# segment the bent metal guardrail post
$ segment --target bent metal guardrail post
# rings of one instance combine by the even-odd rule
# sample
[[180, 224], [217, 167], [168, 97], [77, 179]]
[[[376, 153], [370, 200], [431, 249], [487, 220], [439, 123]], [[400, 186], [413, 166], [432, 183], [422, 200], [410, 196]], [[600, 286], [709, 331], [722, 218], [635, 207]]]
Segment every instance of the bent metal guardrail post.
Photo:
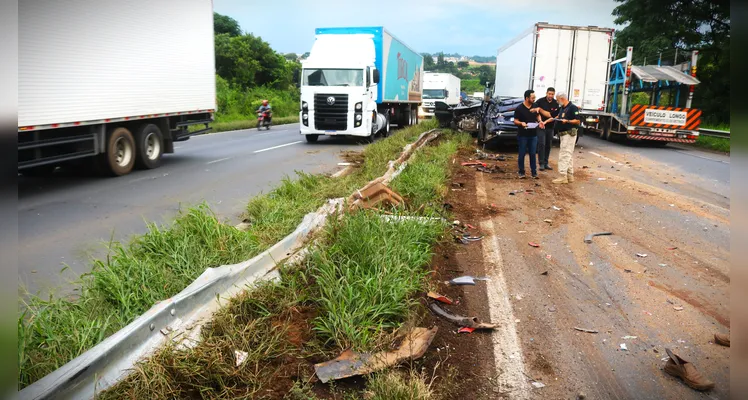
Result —
[[[159, 302], [135, 320], [100, 343], [56, 370], [20, 391], [18, 399], [93, 399], [97, 393], [111, 387], [128, 374], [137, 361], [146, 357], [169, 339], [180, 347], [192, 347], [199, 339], [201, 328], [221, 306], [221, 300], [230, 298], [261, 280], [280, 278], [275, 267], [279, 262], [288, 259], [298, 259], [304, 251], [306, 242], [310, 235], [324, 225], [328, 216], [342, 209], [345, 199], [339, 198], [330, 200], [317, 211], [306, 215], [295, 231], [267, 250], [249, 260], [236, 264], [209, 268], [187, 287], [171, 298]], [[387, 173], [376, 180], [390, 181], [403, 169], [413, 152], [438, 136], [437, 130], [430, 130], [420, 135], [414, 143], [407, 145], [399, 158], [390, 162]]]

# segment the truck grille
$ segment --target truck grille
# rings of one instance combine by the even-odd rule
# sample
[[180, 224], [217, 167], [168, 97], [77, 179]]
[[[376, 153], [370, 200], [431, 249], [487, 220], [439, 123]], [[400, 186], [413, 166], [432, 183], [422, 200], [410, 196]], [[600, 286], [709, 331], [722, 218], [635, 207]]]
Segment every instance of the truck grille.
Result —
[[[314, 109], [315, 129], [322, 130], [346, 130], [348, 118], [347, 114], [348, 110], [348, 94], [316, 94], [314, 100]], [[334, 104], [328, 104], [328, 98], [334, 98]]]

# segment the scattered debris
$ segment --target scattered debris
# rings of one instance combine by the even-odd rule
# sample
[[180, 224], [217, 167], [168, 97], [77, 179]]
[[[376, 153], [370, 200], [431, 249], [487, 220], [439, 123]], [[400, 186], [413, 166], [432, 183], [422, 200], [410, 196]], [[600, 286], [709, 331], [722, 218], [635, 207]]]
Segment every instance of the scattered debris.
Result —
[[480, 322], [477, 317], [469, 317], [451, 314], [444, 310], [436, 302], [430, 302], [429, 307], [436, 315], [445, 319], [459, 326], [477, 329], [496, 329], [496, 324], [484, 323]]
[[627, 340], [637, 339], [637, 336], [626, 336], [622, 337], [622, 339]]
[[654, 315], [650, 312], [645, 310], [642, 311], [643, 314], [646, 314], [650, 316]]
[[630, 269], [624, 269], [624, 271], [628, 273], [631, 273], [634, 272]]
[[443, 295], [433, 292], [429, 291], [427, 295], [430, 298], [436, 300], [445, 304], [452, 305], [453, 301], [447, 297]]
[[675, 304], [672, 300], [668, 299], [665, 300], [670, 304]]
[[666, 264], [659, 264], [660, 267], [665, 267], [668, 265]]
[[612, 232], [599, 232], [595, 233], [592, 233], [585, 236], [584, 241], [586, 243], [592, 243], [593, 239], [593, 237], [598, 236], [607, 236], [612, 235]]
[[351, 210], [358, 208], [373, 208], [383, 203], [395, 207], [404, 203], [404, 199], [400, 195], [393, 191], [381, 182], [375, 182], [362, 190], [358, 190], [352, 195], [353, 200], [350, 205]]
[[597, 178], [598, 181], [606, 181], [607, 179], [608, 178], [600, 177], [602, 178]]
[[529, 242], [528, 245], [530, 245], [532, 247], [538, 248], [541, 246], [538, 244], [533, 242]]
[[555, 307], [556, 306], [552, 306], [547, 310], [550, 312], [555, 312], [557, 311]]
[[487, 167], [487, 164], [482, 162], [464, 162], [460, 164], [463, 166], [481, 166], [485, 168]]
[[235, 365], [238, 367], [247, 359], [248, 355], [248, 353], [244, 351], [239, 350], [235, 350], [234, 352], [235, 358]]
[[672, 247], [668, 248], [668, 250], [676, 250], [679, 248], [677, 247]]
[[730, 338], [729, 334], [714, 333], [716, 334], [714, 334], [715, 343], [723, 346], [730, 347]]
[[474, 226], [470, 224], [466, 224], [466, 227], [470, 229], [476, 230], [477, 228]]
[[598, 333], [598, 331], [593, 329], [587, 329], [576, 327], [572, 328], [578, 331], [589, 333]]
[[462, 276], [445, 282], [446, 284], [451, 285], [476, 285], [475, 281], [489, 281], [491, 278], [484, 277]]
[[552, 257], [549, 253], [547, 256], [546, 254], [546, 259], [550, 260]]
[[553, 221], [550, 219], [545, 219], [544, 222], [551, 224], [552, 224]]
[[536, 388], [542, 388], [546, 386], [541, 382], [535, 381], [531, 383]]
[[483, 152], [479, 150], [476, 150], [476, 157], [479, 159], [484, 159], [498, 161], [506, 161], [507, 157], [503, 155], [491, 154]]
[[620, 349], [624, 351], [627, 351], [628, 350], [626, 345], [625, 343], [621, 343], [620, 345]]
[[525, 191], [523, 190], [514, 190], [510, 192], [509, 191], [509, 195], [516, 195], [517, 193], [521, 193]]
[[423, 356], [436, 335], [438, 327], [430, 329], [417, 327], [410, 330], [396, 350], [377, 353], [358, 353], [348, 349], [335, 359], [314, 365], [315, 373], [322, 383], [358, 375], [365, 375], [389, 367], [397, 365], [404, 361], [417, 359]]
[[356, 164], [349, 162], [348, 162], [340, 162], [336, 164], [339, 166], [351, 166]]
[[636, 255], [637, 257], [644, 258], [648, 256], [648, 254], [644, 253], [636, 253]]
[[677, 311], [682, 311], [684, 308], [681, 306], [674, 306], [673, 309]]
[[472, 333], [475, 329], [476, 328], [466, 327], [462, 327], [456, 332], [459, 333]]
[[560, 211], [563, 209], [561, 208], [560, 208], [554, 205], [553, 207], [552, 205], [552, 209], [556, 211]]
[[464, 183], [457, 182], [453, 182], [452, 185], [453, 186], [459, 188], [460, 188], [464, 187]]
[[585, 165], [581, 167], [583, 168], [581, 169], [588, 169], [589, 167]]
[[454, 207], [449, 203], [445, 202], [444, 204], [443, 202], [443, 208], [446, 210], [452, 210]]
[[548, 271], [544, 271], [544, 272], [540, 274], [543, 275], [547, 276], [549, 273]]

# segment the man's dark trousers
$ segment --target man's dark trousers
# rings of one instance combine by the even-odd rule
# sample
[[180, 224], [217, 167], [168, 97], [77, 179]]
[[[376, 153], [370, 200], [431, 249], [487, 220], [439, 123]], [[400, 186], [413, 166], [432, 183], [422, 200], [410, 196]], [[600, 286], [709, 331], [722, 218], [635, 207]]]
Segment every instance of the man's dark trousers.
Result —
[[549, 165], [549, 158], [551, 150], [552, 145], [553, 133], [554, 132], [553, 128], [543, 129], [537, 128], [537, 151], [538, 163], [541, 169]]
[[527, 137], [519, 136], [517, 137], [518, 143], [518, 167], [520, 175], [525, 175], [525, 155], [529, 155], [531, 172], [534, 177], [537, 173], [536, 166], [536, 156], [537, 136]]

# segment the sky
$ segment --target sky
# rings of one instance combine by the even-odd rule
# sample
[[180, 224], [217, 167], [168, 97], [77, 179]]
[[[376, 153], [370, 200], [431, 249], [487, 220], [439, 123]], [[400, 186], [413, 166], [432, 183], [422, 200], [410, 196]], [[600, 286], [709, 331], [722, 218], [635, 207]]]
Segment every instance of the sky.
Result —
[[283, 0], [262, 2], [243, 0], [213, 0], [214, 11], [236, 19], [243, 30], [259, 36], [278, 52], [300, 54], [310, 50], [314, 40], [314, 29], [321, 27], [354, 26], [383, 26], [396, 37], [418, 52], [436, 53], [441, 51], [471, 56], [495, 56], [497, 49], [537, 22], [567, 25], [591, 25], [619, 29], [613, 22], [614, 18], [611, 13], [617, 4], [614, 0], [554, 0], [550, 1], [484, 0], [377, 0], [373, 2], [334, 0]]

